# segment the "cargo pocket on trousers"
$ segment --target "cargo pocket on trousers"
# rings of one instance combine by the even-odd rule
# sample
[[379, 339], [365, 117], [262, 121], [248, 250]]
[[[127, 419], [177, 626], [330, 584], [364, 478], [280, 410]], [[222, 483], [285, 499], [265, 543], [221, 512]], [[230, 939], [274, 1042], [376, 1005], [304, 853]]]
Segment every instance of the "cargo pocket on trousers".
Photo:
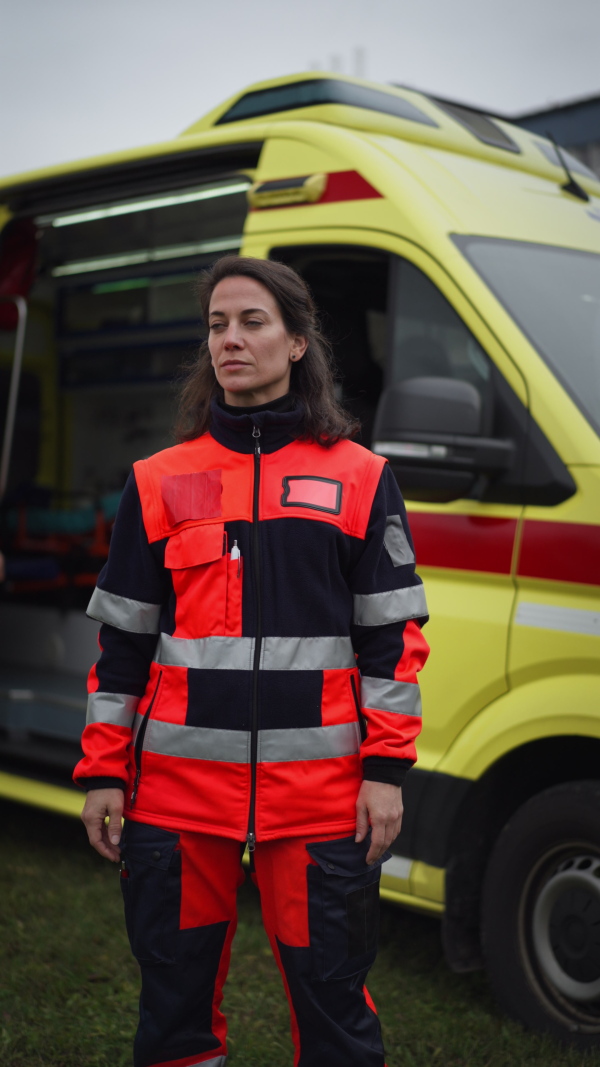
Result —
[[126, 927], [133, 955], [142, 964], [168, 964], [174, 961], [180, 918], [181, 884], [181, 857], [178, 849], [179, 835], [147, 824], [127, 821], [123, 833], [121, 849], [122, 860], [121, 885], [124, 902]]
[[352, 837], [306, 845], [307, 849], [315, 864], [307, 867], [308, 885], [309, 931], [315, 977], [321, 980], [346, 978], [367, 970], [373, 964], [377, 951], [379, 928], [379, 887], [382, 863], [392, 854], [388, 852], [372, 865], [367, 865], [366, 857], [370, 843], [370, 837], [358, 845]]

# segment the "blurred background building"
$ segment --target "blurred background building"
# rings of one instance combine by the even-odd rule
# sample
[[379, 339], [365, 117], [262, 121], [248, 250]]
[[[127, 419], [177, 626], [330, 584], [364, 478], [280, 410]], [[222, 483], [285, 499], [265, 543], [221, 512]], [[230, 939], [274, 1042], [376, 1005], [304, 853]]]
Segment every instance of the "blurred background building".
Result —
[[552, 135], [555, 141], [566, 148], [594, 171], [600, 175], [600, 95], [594, 95], [539, 110], [531, 111], [511, 116], [510, 121], [542, 136]]

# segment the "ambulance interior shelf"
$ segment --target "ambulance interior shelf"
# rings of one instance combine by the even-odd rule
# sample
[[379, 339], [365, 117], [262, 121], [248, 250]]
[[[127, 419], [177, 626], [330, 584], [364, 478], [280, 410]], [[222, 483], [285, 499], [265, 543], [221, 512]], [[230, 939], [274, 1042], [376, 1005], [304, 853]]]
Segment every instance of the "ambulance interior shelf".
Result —
[[[59, 493], [37, 489], [32, 491], [36, 502], [32, 502], [32, 494], [11, 494], [2, 510], [2, 541], [6, 558], [6, 590], [7, 594], [50, 593], [81, 588], [88, 590], [95, 585], [98, 573], [107, 557], [111, 532], [121, 492], [106, 493], [91, 502], [88, 495]], [[44, 507], [39, 497], [47, 497]]]

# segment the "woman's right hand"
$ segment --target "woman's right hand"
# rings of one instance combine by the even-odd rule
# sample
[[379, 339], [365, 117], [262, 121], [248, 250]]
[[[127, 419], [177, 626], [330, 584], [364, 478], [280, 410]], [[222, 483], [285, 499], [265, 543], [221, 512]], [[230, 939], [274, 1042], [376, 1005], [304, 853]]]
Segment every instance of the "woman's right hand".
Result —
[[[81, 816], [88, 834], [89, 842], [100, 855], [114, 862], [119, 862], [120, 858], [119, 844], [121, 835], [122, 823], [122, 815], [124, 804], [124, 791], [119, 788], [91, 789], [87, 794], [85, 803]], [[108, 816], [108, 823], [104, 822]]]

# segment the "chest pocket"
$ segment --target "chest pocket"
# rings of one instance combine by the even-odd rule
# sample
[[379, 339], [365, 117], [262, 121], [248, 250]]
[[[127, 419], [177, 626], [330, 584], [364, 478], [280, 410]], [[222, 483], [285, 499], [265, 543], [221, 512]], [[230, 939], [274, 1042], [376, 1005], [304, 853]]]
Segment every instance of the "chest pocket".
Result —
[[171, 570], [176, 602], [176, 637], [197, 638], [214, 635], [241, 636], [242, 614], [242, 559], [231, 559], [224, 524], [220, 522], [191, 527], [173, 534], [168, 540], [165, 551], [165, 566]]

